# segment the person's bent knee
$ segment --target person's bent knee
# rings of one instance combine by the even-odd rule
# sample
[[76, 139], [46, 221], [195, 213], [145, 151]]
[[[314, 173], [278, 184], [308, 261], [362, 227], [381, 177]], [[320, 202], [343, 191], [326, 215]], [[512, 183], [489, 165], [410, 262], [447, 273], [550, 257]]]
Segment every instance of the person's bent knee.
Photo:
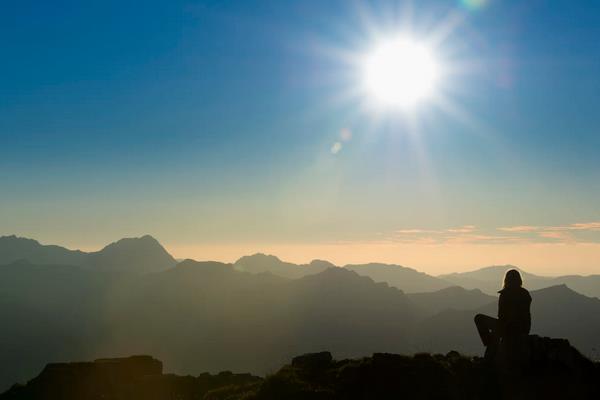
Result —
[[485, 315], [481, 314], [476, 314], [474, 318], [474, 320], [475, 324], [479, 324], [485, 317]]

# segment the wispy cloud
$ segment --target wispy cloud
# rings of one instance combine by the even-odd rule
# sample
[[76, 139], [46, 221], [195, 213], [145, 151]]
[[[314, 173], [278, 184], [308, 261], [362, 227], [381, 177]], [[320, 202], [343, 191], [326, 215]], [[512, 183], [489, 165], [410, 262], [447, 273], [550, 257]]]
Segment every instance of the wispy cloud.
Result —
[[496, 228], [500, 231], [509, 232], [531, 232], [536, 231], [540, 229], [540, 227], [536, 226], [524, 225], [519, 226], [504, 227]]
[[522, 241], [522, 238], [513, 236], [492, 235], [482, 234], [462, 234], [460, 235], [450, 236], [445, 238], [445, 243], [449, 243], [456, 244], [456, 243], [465, 244], [469, 243], [472, 244], [495, 244], [514, 243]]
[[433, 233], [438, 233], [442, 231], [435, 230], [415, 229], [399, 229], [401, 230], [397, 230], [394, 232], [401, 235], [414, 234]]
[[600, 222], [581, 222], [563, 225], [551, 226], [524, 225], [506, 226], [494, 228], [480, 228], [474, 225], [467, 225], [438, 229], [409, 228], [399, 229], [387, 236], [386, 240], [398, 243], [445, 244], [449, 243], [498, 244], [531, 243], [600, 243]]
[[456, 228], [450, 228], [446, 230], [447, 232], [454, 233], [471, 233], [475, 231], [476, 231], [476, 226], [472, 225], [464, 225], [464, 226]]
[[574, 242], [575, 240], [572, 235], [567, 232], [561, 231], [543, 231], [538, 233], [539, 237], [548, 239], [552, 239], [565, 242]]
[[574, 223], [569, 225], [561, 226], [548, 227], [544, 229], [551, 230], [565, 230], [588, 231], [600, 231], [600, 222], [585, 222], [583, 223]]

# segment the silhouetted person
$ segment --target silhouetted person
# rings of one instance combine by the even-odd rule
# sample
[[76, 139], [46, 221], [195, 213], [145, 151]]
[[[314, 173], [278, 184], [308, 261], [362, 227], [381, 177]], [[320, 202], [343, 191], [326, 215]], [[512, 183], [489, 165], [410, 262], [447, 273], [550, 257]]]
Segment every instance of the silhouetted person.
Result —
[[510, 343], [521, 336], [529, 334], [531, 325], [530, 305], [532, 300], [528, 291], [522, 287], [522, 279], [520, 273], [515, 269], [510, 269], [505, 275], [503, 289], [499, 291], [498, 318], [494, 318], [483, 314], [477, 314], [474, 319], [480, 336], [483, 343], [486, 347], [485, 358], [489, 360], [493, 357], [500, 341]]

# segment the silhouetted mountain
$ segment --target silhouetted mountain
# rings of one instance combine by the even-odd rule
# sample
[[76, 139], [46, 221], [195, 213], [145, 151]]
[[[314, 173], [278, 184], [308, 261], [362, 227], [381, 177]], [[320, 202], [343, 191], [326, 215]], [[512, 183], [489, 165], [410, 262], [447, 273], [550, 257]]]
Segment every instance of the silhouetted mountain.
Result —
[[108, 245], [98, 252], [89, 253], [86, 260], [86, 265], [96, 269], [140, 273], [154, 272], [164, 270], [174, 266], [177, 262], [164, 248], [157, 240], [147, 235], [140, 238], [125, 238]]
[[[455, 348], [475, 355], [482, 350], [473, 322], [475, 312], [496, 313], [496, 302], [471, 310], [446, 310], [432, 315], [437, 309], [478, 307], [487, 297], [479, 292], [452, 288], [429, 294], [405, 295], [401, 290], [360, 275], [350, 269], [335, 267], [296, 279], [286, 279], [273, 274], [240, 272], [230, 264], [185, 260], [173, 268], [148, 274], [105, 274], [97, 268], [51, 265], [39, 266], [23, 261], [0, 267], [0, 315], [2, 319], [0, 334], [0, 365], [11, 365], [15, 368], [0, 370], [0, 390], [37, 373], [46, 363], [124, 354], [155, 354], [177, 373], [197, 373], [203, 370], [231, 370], [264, 373], [272, 370], [294, 354], [330, 350], [338, 357], [357, 357], [379, 352], [447, 351]], [[586, 355], [600, 344], [600, 301], [582, 296], [564, 287], [533, 291], [533, 333], [570, 338]]]
[[0, 309], [6, 329], [0, 330], [0, 365], [20, 366], [0, 373], [0, 387], [32, 375], [47, 362], [121, 354], [125, 352], [157, 354], [178, 372], [232, 369], [256, 372], [267, 372], [291, 355], [328, 348], [342, 357], [364, 355], [376, 351], [410, 351], [410, 334], [418, 315], [417, 310], [401, 291], [344, 269], [335, 267], [300, 279], [289, 280], [269, 274], [252, 274], [236, 271], [231, 264], [187, 260], [163, 272], [138, 275], [114, 275], [78, 267], [38, 266], [23, 263], [0, 267]]
[[59, 246], [49, 245], [43, 245], [35, 240], [31, 239], [22, 238], [13, 235], [9, 236], [4, 236], [0, 237], [0, 265], [9, 264], [21, 260], [27, 260], [32, 263], [37, 264], [83, 265], [85, 263], [86, 253], [77, 250], [73, 251]]
[[[433, 291], [452, 286], [451, 283], [415, 270], [397, 265], [371, 263], [362, 265], [347, 265], [343, 267], [361, 275], [369, 277], [376, 282], [385, 282], [408, 293]], [[309, 264], [296, 264], [282, 261], [273, 255], [255, 254], [255, 255], [242, 257], [234, 264], [237, 270], [254, 273], [260, 273], [269, 272], [275, 275], [287, 278], [294, 279], [318, 273], [335, 266], [331, 262], [320, 260], [314, 260]]]
[[600, 395], [600, 367], [583, 357], [564, 340], [531, 336], [528, 341], [525, 356], [509, 365], [490, 368], [478, 358], [468, 358], [452, 351], [445, 355], [418, 354], [412, 357], [386, 353], [376, 353], [367, 358], [335, 361], [329, 352], [307, 354], [293, 358], [292, 362], [265, 378], [250, 375], [225, 372], [214, 375], [203, 373], [196, 377], [162, 374], [162, 362], [147, 356], [98, 360], [91, 362], [48, 364], [40, 374], [25, 385], [16, 385], [0, 396], [1, 400], [78, 400], [82, 399], [207, 400], [279, 400], [283, 399], [314, 400], [407, 399], [453, 399], [457, 400], [502, 399], [597, 399]]
[[460, 310], [471, 310], [476, 309], [497, 301], [496, 297], [485, 294], [479, 289], [468, 290], [458, 286], [454, 286], [433, 292], [417, 293], [408, 294], [408, 296], [413, 302], [421, 307], [423, 311], [433, 314], [449, 309]]
[[239, 390], [247, 390], [263, 382], [261, 378], [247, 374], [234, 374], [228, 371], [213, 375], [205, 373], [197, 377], [169, 375], [162, 374], [162, 362], [149, 356], [133, 356], [126, 358], [100, 359], [90, 362], [56, 363], [47, 365], [39, 375], [23, 386], [15, 385], [7, 392], [0, 395], [0, 399], [40, 399], [69, 400], [104, 399], [142, 399], [147, 400], [200, 399], [216, 390], [235, 387]]
[[600, 275], [591, 275], [585, 276], [571, 275], [566, 276], [562, 276], [554, 278], [550, 281], [555, 285], [563, 284], [566, 285], [577, 292], [588, 296], [600, 298]]
[[250, 256], [245, 256], [236, 261], [234, 265], [236, 269], [246, 272], [255, 273], [263, 273], [268, 272], [278, 276], [293, 279], [299, 278], [308, 275], [319, 273], [330, 267], [336, 266], [326, 261], [318, 260], [314, 260], [309, 264], [304, 264], [300, 265], [282, 261], [275, 256], [258, 253]]
[[[47, 362], [54, 360], [88, 358], [94, 355], [94, 348], [108, 332], [103, 322], [105, 310], [104, 301], [108, 291], [112, 284], [110, 274], [97, 274], [79, 267], [55, 265], [35, 266], [26, 261], [21, 261], [5, 266], [0, 266], [0, 356], [0, 391], [8, 384], [17, 381], [37, 371]], [[4, 368], [8, 364], [12, 368]]]
[[152, 237], [147, 235], [140, 238], [125, 238], [109, 245], [97, 252], [86, 253], [78, 250], [69, 250], [59, 246], [43, 245], [34, 240], [9, 236], [0, 237], [0, 265], [9, 264], [19, 260], [24, 260], [37, 265], [68, 265], [92, 268], [101, 271], [136, 273], [143, 273], [159, 271], [172, 267], [176, 264], [175, 259]]
[[346, 265], [345, 268], [352, 270], [361, 275], [368, 276], [376, 282], [385, 282], [392, 286], [400, 289], [407, 293], [429, 292], [439, 290], [453, 285], [443, 280], [412, 269], [398, 265], [373, 263], [360, 265]]
[[193, 371], [200, 367], [213, 370], [237, 368], [246, 371], [265, 372], [291, 354], [330, 348], [337, 354], [346, 355], [367, 354], [375, 349], [390, 348], [407, 351], [409, 333], [407, 329], [417, 317], [414, 308], [402, 292], [373, 282], [350, 271], [334, 268], [296, 280], [287, 280], [272, 275], [237, 272], [228, 264], [187, 261], [168, 271], [148, 276], [142, 281], [124, 286], [112, 294], [107, 314], [113, 318], [109, 324], [114, 338], [112, 346], [120, 351], [158, 354], [178, 371]]
[[509, 269], [516, 269], [520, 272], [526, 287], [533, 290], [544, 287], [551, 286], [550, 279], [528, 273], [513, 265], [501, 265], [497, 266], [491, 266], [468, 272], [447, 274], [439, 276], [440, 278], [467, 289], [479, 289], [488, 294], [496, 295], [501, 288], [504, 275]]
[[469, 272], [441, 275], [440, 278], [468, 289], [472, 289], [477, 288], [489, 294], [495, 294], [500, 289], [505, 272], [510, 269], [514, 268], [520, 271], [526, 287], [533, 290], [564, 284], [576, 291], [587, 296], [600, 297], [600, 275], [581, 276], [575, 275], [552, 277], [541, 276], [528, 273], [517, 267], [510, 265], [492, 266]]

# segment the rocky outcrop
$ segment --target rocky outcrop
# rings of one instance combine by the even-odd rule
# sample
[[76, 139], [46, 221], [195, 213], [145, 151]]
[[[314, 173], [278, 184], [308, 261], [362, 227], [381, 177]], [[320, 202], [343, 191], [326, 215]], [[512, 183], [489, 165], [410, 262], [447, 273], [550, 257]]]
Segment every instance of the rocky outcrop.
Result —
[[600, 366], [580, 355], [566, 340], [530, 336], [521, 343], [523, 353], [504, 364], [486, 362], [481, 358], [470, 358], [453, 351], [445, 355], [418, 354], [413, 356], [377, 353], [371, 357], [335, 361], [329, 352], [307, 354], [294, 358], [290, 364], [264, 379], [247, 374], [220, 373], [216, 375], [203, 374], [196, 377], [188, 376], [163, 375], [161, 362], [147, 356], [100, 360], [89, 363], [49, 364], [40, 375], [23, 386], [15, 386], [5, 394], [0, 396], [0, 400], [15, 399], [42, 400], [94, 400], [98, 399], [125, 400], [165, 400], [169, 399], [190, 400], [359, 400], [403, 398], [408, 399], [490, 400], [513, 399], [600, 399]]
[[549, 367], [559, 367], [564, 368], [577, 375], [581, 375], [593, 369], [594, 363], [583, 355], [565, 339], [542, 337], [535, 335], [528, 335], [517, 339], [515, 343], [500, 345], [498, 353], [494, 361], [498, 369], [509, 369], [530, 370], [535, 371]]
[[230, 372], [222, 372], [216, 375], [202, 374], [197, 377], [162, 374], [162, 362], [149, 356], [133, 356], [126, 358], [98, 359], [92, 362], [81, 362], [48, 364], [39, 375], [24, 385], [15, 385], [8, 391], [0, 396], [1, 399], [88, 400], [127, 400], [142, 399], [146, 400], [179, 399], [201, 399], [212, 390], [232, 386], [245, 390], [249, 386], [262, 380], [249, 374], [234, 374]]

